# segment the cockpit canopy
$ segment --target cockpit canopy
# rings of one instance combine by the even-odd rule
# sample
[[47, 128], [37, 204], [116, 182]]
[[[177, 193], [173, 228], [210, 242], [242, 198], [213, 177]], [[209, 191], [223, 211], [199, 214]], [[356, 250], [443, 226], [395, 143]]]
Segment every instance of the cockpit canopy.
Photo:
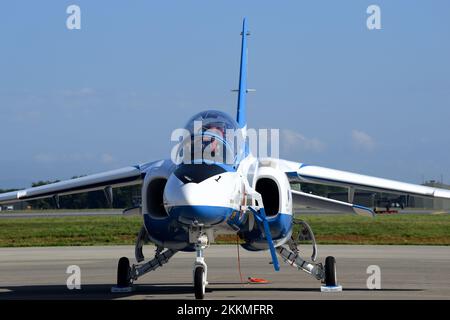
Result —
[[[219, 130], [225, 135], [227, 129], [234, 130], [240, 129], [236, 121], [227, 114], [221, 111], [215, 110], [208, 110], [199, 113], [190, 118], [185, 127], [192, 135], [196, 135], [204, 132], [210, 129], [214, 129]], [[197, 126], [195, 125], [197, 121]]]
[[214, 110], [207, 110], [199, 113], [193, 116], [187, 123], [185, 127], [188, 133], [180, 145], [178, 152], [178, 163], [221, 163], [230, 165], [234, 165], [240, 153], [242, 143], [237, 143], [236, 136], [242, 134], [237, 122], [227, 114], [223, 112]]

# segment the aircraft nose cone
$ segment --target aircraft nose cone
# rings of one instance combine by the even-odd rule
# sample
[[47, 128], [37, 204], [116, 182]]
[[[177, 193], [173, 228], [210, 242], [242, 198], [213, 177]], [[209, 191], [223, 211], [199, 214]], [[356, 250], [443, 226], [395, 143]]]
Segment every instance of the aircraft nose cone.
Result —
[[207, 206], [194, 205], [192, 206], [175, 206], [170, 209], [170, 215], [175, 218], [180, 222], [189, 225], [194, 224], [201, 224], [207, 226], [215, 225], [220, 223], [227, 219], [227, 218], [233, 211], [233, 209], [225, 207]]
[[235, 180], [235, 172], [228, 172], [221, 167], [215, 168], [210, 165], [207, 168], [200, 165], [183, 165], [188, 167], [182, 167], [176, 170], [169, 178], [166, 185], [164, 193], [164, 203], [166, 210], [170, 216], [185, 224], [191, 224], [195, 221], [205, 225], [212, 225], [217, 224], [225, 220], [235, 210], [231, 205], [231, 200], [233, 195]]
[[[171, 177], [167, 183], [166, 188], [164, 194], [167, 206], [171, 207], [178, 206], [187, 206], [199, 204], [200, 200], [207, 195], [202, 193], [202, 189], [198, 184], [192, 183], [183, 184], [185, 183], [179, 183], [179, 180], [175, 177]], [[170, 184], [173, 180], [174, 185]], [[171, 188], [175, 186], [175, 188]]]

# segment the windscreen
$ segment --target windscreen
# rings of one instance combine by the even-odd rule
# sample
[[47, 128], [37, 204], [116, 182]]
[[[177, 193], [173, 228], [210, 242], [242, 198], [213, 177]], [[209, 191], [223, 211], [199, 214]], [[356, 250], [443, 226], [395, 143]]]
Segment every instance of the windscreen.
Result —
[[236, 133], [240, 132], [237, 122], [225, 113], [220, 111], [208, 110], [195, 115], [190, 119], [185, 127], [189, 134], [183, 141], [178, 152], [178, 156], [182, 158], [182, 163], [221, 163], [233, 165], [235, 162], [239, 148], [236, 148]]

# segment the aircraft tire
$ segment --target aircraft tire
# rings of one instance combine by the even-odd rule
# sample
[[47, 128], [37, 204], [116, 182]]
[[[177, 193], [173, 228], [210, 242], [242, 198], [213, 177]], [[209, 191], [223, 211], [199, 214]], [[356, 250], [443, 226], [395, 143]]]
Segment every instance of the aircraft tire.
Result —
[[328, 256], [325, 260], [325, 282], [326, 286], [337, 286], [336, 266], [336, 261], [334, 257], [332, 256]]
[[194, 286], [195, 298], [198, 299], [204, 299], [205, 291], [205, 278], [204, 280], [205, 275], [204, 268], [200, 266], [195, 267], [194, 276]]
[[130, 263], [128, 258], [127, 257], [124, 257], [120, 258], [118, 263], [117, 278], [117, 286], [120, 288], [129, 287], [131, 283], [130, 272]]

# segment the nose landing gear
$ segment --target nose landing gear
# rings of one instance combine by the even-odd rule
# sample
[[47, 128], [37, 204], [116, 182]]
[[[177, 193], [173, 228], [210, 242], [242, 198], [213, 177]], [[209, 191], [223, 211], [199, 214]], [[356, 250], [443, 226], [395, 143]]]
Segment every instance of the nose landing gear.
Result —
[[207, 278], [207, 267], [206, 263], [204, 259], [204, 251], [208, 246], [208, 242], [209, 244], [208, 238], [206, 234], [201, 234], [197, 239], [195, 246], [196, 252], [196, 258], [193, 269], [193, 278], [195, 298], [198, 299], [204, 299], [206, 288], [207, 283], [208, 285]]

